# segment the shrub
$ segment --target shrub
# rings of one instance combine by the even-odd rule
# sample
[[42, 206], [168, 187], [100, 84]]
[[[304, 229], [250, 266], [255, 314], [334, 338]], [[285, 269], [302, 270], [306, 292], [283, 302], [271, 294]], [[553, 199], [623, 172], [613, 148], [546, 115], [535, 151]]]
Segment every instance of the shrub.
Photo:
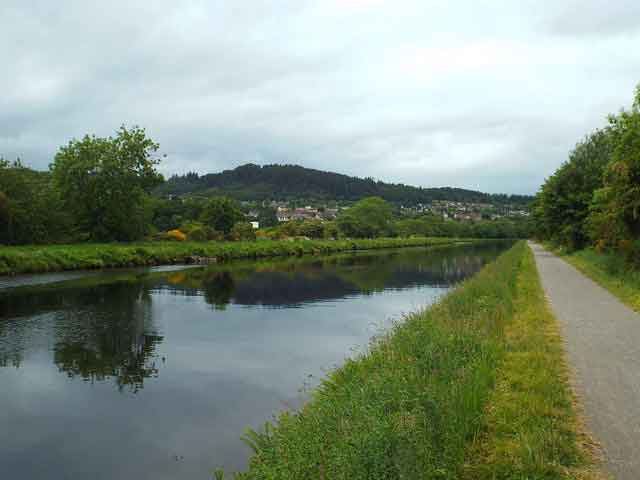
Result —
[[188, 236], [189, 240], [196, 241], [207, 241], [208, 239], [207, 231], [202, 227], [194, 227], [188, 234]]
[[251, 224], [246, 222], [237, 222], [233, 227], [229, 235], [229, 239], [234, 241], [247, 240], [256, 240], [256, 234]]
[[178, 229], [174, 229], [167, 232], [167, 237], [169, 240], [180, 241], [184, 241], [188, 238], [187, 237], [182, 231]]

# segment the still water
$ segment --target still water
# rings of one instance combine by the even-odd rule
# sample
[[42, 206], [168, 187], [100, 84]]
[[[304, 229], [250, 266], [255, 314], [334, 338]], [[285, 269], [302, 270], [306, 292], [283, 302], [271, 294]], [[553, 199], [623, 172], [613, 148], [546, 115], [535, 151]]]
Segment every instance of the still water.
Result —
[[369, 339], [406, 313], [431, 304], [452, 287], [498, 255], [506, 244], [430, 250], [419, 248], [317, 257], [230, 263], [204, 268], [129, 270], [66, 276], [38, 277], [4, 279], [0, 289], [0, 479], [210, 479], [213, 468], [244, 469], [250, 452], [240, 438], [246, 426], [257, 428], [283, 408], [297, 408], [305, 398], [305, 389], [316, 385], [325, 370], [366, 349]]

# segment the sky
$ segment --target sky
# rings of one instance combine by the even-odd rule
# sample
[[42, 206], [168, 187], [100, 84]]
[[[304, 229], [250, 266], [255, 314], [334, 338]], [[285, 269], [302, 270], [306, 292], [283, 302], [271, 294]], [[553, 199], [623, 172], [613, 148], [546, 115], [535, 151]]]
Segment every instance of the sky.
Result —
[[167, 156], [159, 167], [163, 174], [216, 172], [248, 163], [285, 163], [419, 186], [455, 186], [496, 193], [531, 194], [566, 158], [573, 146], [590, 131], [605, 124], [607, 114], [631, 105], [635, 86], [640, 82], [640, 2], [636, 0], [298, 0], [168, 1], [0, 0], [0, 65], [0, 157], [19, 158], [33, 168], [46, 169], [60, 146], [85, 134], [112, 135], [122, 124], [143, 126]]

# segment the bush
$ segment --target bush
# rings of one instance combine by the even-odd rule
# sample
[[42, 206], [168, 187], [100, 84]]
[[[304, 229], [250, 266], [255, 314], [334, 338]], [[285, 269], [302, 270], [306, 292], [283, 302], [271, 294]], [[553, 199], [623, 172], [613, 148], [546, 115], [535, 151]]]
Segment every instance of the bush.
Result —
[[193, 241], [197, 241], [199, 242], [208, 240], [208, 236], [206, 231], [205, 228], [201, 227], [196, 227], [191, 230], [188, 234], [188, 236], [189, 240]]
[[182, 231], [178, 229], [174, 229], [167, 232], [167, 239], [177, 241], [184, 241], [188, 238], [187, 237]]
[[234, 241], [249, 240], [256, 240], [256, 235], [255, 230], [251, 224], [246, 222], [239, 222], [234, 225], [229, 235], [229, 239]]

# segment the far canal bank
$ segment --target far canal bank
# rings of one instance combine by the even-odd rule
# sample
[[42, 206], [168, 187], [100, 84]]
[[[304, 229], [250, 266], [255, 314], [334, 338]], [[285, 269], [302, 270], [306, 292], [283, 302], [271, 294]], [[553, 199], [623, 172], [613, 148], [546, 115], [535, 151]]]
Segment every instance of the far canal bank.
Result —
[[227, 242], [195, 242], [163, 241], [132, 243], [87, 244], [0, 247], [0, 275], [14, 275], [24, 273], [38, 273], [62, 271], [116, 268], [193, 263], [215, 263], [232, 259], [329, 254], [339, 252], [422, 246], [427, 247], [488, 242], [492, 240], [480, 240], [449, 238], [380, 238], [374, 239], [324, 240], [270, 240]]

